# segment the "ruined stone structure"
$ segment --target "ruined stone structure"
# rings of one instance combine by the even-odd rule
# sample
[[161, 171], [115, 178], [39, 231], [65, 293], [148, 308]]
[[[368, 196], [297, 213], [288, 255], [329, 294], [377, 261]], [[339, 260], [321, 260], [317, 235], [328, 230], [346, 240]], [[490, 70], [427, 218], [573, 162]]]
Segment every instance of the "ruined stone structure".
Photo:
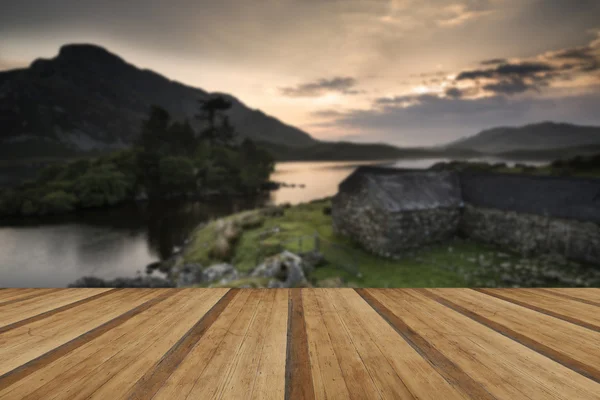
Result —
[[527, 254], [546, 252], [555, 252], [577, 261], [600, 264], [600, 179], [526, 176], [522, 175], [415, 170], [403, 170], [368, 167], [361, 167], [340, 184], [338, 193], [332, 200], [333, 229], [354, 239], [370, 252], [386, 257], [400, 256], [408, 249], [447, 239], [457, 233], [484, 242], [498, 245]]
[[386, 257], [392, 257], [407, 249], [450, 238], [455, 234], [459, 226], [460, 208], [462, 204], [458, 176], [452, 172], [410, 171], [406, 170], [401, 173], [392, 169], [362, 167], [341, 183], [339, 193], [333, 198], [332, 216], [335, 229], [355, 239], [371, 252]]

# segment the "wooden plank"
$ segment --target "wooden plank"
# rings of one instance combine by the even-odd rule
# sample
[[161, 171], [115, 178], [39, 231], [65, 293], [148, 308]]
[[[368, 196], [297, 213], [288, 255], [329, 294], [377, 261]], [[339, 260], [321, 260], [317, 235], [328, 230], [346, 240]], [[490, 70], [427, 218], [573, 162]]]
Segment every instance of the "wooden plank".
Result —
[[[225, 384], [222, 391], [217, 394], [216, 398], [233, 399], [251, 398], [256, 378], [259, 373], [259, 364], [266, 337], [271, 329], [267, 324], [273, 315], [273, 309], [276, 291], [267, 289], [259, 289], [263, 293], [263, 297], [256, 315], [249, 328], [242, 344], [236, 355], [236, 359], [225, 380]], [[278, 374], [279, 380], [272, 383], [281, 389], [284, 389], [285, 381], [285, 368], [284, 364]], [[287, 337], [286, 332], [287, 324], [279, 326], [278, 334], [284, 339]], [[279, 354], [284, 361], [285, 351]], [[284, 390], [279, 392], [284, 395]], [[283, 320], [284, 323], [288, 321]]]
[[596, 306], [600, 306], [600, 293], [595, 296], [594, 292], [587, 289], [582, 289], [576, 288], [575, 290], [563, 289], [544, 288], [536, 290], [546, 294], [550, 294], [556, 297], [562, 298], [566, 298], [577, 301]]
[[[121, 347], [125, 347], [133, 341], [137, 342], [141, 336], [165, 322], [165, 316], [172, 314], [173, 308], [182, 297], [187, 295], [185, 291], [172, 289], [164, 292], [162, 296], [155, 297], [139, 306], [50, 352], [45, 354], [34, 363], [29, 363], [27, 370], [19, 367], [21, 374], [13, 374], [12, 378], [13, 383], [7, 386], [5, 390], [0, 390], [0, 398], [9, 394], [13, 398], [23, 399], [28, 396], [42, 396], [45, 391], [50, 391], [54, 387], [86, 373], [82, 372], [97, 367], [90, 362], [101, 363], [115, 354]], [[44, 386], [41, 392], [37, 390]]]
[[[69, 302], [64, 305], [17, 321], [0, 327], [0, 334], [32, 323], [34, 322], [43, 320], [56, 314], [64, 312], [87, 303], [112, 294], [118, 291], [120, 289], [107, 289], [99, 292], [86, 290], [81, 295], [71, 299], [76, 301]], [[44, 295], [40, 298], [36, 297], [35, 299], [30, 299], [36, 301], [36, 303], [47, 301]], [[12, 305], [18, 310], [22, 303], [16, 306]], [[67, 300], [62, 298], [59, 304]], [[52, 297], [51, 301], [54, 300], [53, 294], [50, 294]], [[30, 313], [25, 312], [24, 315], [29, 315]], [[38, 305], [33, 307], [40, 307]], [[22, 302], [24, 303], [30, 300]]]
[[[306, 290], [302, 294], [304, 317], [306, 328], [310, 362], [310, 368], [314, 385], [315, 399], [349, 399], [350, 395], [346, 385], [340, 364], [337, 358], [317, 301], [315, 291]], [[304, 364], [305, 369], [308, 364]]]
[[379, 291], [360, 289], [356, 289], [357, 293], [394, 328], [399, 335], [405, 340], [426, 360], [434, 367], [437, 372], [457, 390], [461, 391], [467, 398], [488, 399], [495, 399], [481, 384], [476, 381], [446, 356], [430, 343], [421, 335], [404, 321], [401, 316], [397, 315], [392, 308], [388, 307], [393, 303], [386, 299], [383, 302]]
[[8, 304], [0, 307], [0, 332], [5, 331], [4, 327], [8, 326], [17, 322], [31, 318], [46, 313], [50, 314], [54, 310], [61, 309], [57, 312], [68, 309], [70, 304], [72, 307], [83, 303], [76, 303], [100, 294], [115, 291], [115, 289], [107, 288], [91, 289], [67, 289], [56, 292], [50, 296], [36, 297], [14, 304]]
[[266, 331], [262, 349], [259, 354], [259, 363], [250, 399], [263, 400], [261, 399], [270, 400], [281, 399], [285, 397], [286, 348], [287, 344], [288, 322], [289, 292], [287, 289], [272, 289], [275, 293], [275, 298], [273, 302], [271, 316], [265, 325]]
[[[454, 399], [467, 398], [467, 396], [457, 390], [444, 379], [428, 361], [420, 354], [356, 292], [350, 289], [327, 289], [326, 292], [333, 307], [337, 312], [342, 330], [346, 332], [379, 392], [379, 397], [387, 399], [405, 398], [432, 399]], [[359, 380], [357, 384], [368, 386], [369, 381]], [[376, 398], [370, 393], [366, 396], [358, 396], [358, 398]]]
[[11, 292], [7, 290], [7, 294], [0, 292], [0, 307], [8, 304], [13, 304], [25, 300], [40, 296], [47, 295], [47, 294], [60, 291], [65, 289], [50, 288], [48, 289], [25, 289], [19, 290], [15, 292]]
[[368, 290], [396, 315], [402, 318], [406, 324], [452, 361], [462, 370], [478, 382], [495, 398], [565, 399], [598, 399], [600, 392], [599, 384], [520, 344], [421, 294], [417, 291], [408, 289], [402, 290]]
[[[168, 378], [180, 364], [198, 342], [239, 292], [237, 289], [232, 289], [224, 293], [220, 293], [221, 297], [181, 339], [153, 366], [140, 378], [125, 397], [132, 399], [144, 399], [153, 397], [163, 385]], [[194, 290], [189, 296], [198, 294], [198, 290]], [[208, 294], [213, 291], [204, 291], [204, 294]], [[181, 306], [177, 310], [181, 312]]]
[[[211, 356], [202, 372], [195, 375], [197, 378], [187, 397], [191, 399], [197, 398], [208, 399], [218, 398], [219, 393], [222, 393], [225, 386], [227, 377], [239, 356], [238, 353], [243, 344], [249, 329], [258, 312], [260, 303], [264, 296], [264, 292], [254, 289], [250, 289], [248, 299], [243, 306], [237, 317], [230, 326], [227, 332], [221, 331], [222, 340], [218, 345], [216, 351], [212, 352]], [[212, 348], [215, 342], [205, 343], [201, 341], [198, 346], [208, 345]], [[156, 399], [165, 398], [159, 391], [155, 397]]]
[[600, 334], [578, 326], [495, 298], [478, 292], [461, 289], [427, 289], [420, 292], [446, 306], [538, 352], [595, 381], [600, 383], [600, 354], [597, 350], [600, 339]]
[[42, 355], [113, 319], [147, 301], [162, 294], [165, 290], [149, 289], [125, 289], [110, 296], [92, 301], [65, 312], [54, 315], [46, 319], [29, 324], [0, 334], [0, 374], [3, 374]]
[[114, 328], [118, 327], [130, 319], [139, 314], [161, 301], [173, 292], [163, 292], [144, 303], [109, 321], [64, 344], [59, 346], [40, 356], [1, 376], [0, 377], [0, 394], [5, 389], [44, 368], [49, 365], [51, 365], [69, 353], [83, 346]]
[[[379, 351], [369, 354], [361, 353], [355, 344], [356, 337], [353, 337], [348, 326], [355, 322], [353, 318], [356, 314], [360, 314], [359, 309], [351, 315], [346, 312], [345, 304], [335, 301], [327, 290], [315, 290], [307, 293], [307, 295], [313, 295], [317, 303], [323, 323], [329, 337], [349, 394], [349, 399], [382, 398], [379, 387], [383, 387], [384, 392], [387, 379], [382, 382], [377, 378], [386, 375], [385, 367], [392, 368]], [[397, 382], [392, 382], [392, 387], [395, 392], [408, 392], [399, 378]], [[374, 360], [378, 355], [380, 359], [378, 373], [373, 375], [372, 364], [369, 360]], [[391, 370], [392, 381], [397, 378], [397, 374]], [[373, 343], [366, 343], [366, 345], [373, 345]], [[398, 391], [396, 386], [400, 387]]]
[[230, 302], [228, 307], [223, 312], [202, 338], [190, 352], [182, 361], [177, 368], [168, 378], [161, 388], [154, 397], [154, 399], [172, 399], [187, 398], [197, 381], [204, 371], [217, 350], [222, 349], [221, 345], [227, 332], [231, 332], [231, 327], [236, 320], [246, 304], [250, 295], [250, 290], [241, 290], [239, 294]]
[[558, 301], [550, 296], [538, 291], [523, 289], [473, 289], [481, 292], [501, 299], [554, 317], [595, 331], [600, 332], [600, 314], [597, 307], [565, 298]]
[[29, 295], [36, 292], [39, 289], [31, 288], [5, 288], [0, 291], [0, 301], [10, 300], [16, 297], [20, 297]]
[[315, 399], [314, 386], [310, 369], [310, 362], [309, 351], [302, 296], [302, 289], [290, 289], [288, 316], [288, 332], [286, 364], [286, 374], [285, 399]]
[[129, 342], [125, 347], [116, 342], [113, 347], [118, 351], [103, 362], [97, 362], [93, 359], [86, 361], [92, 365], [93, 369], [70, 379], [52, 390], [41, 388], [40, 392], [48, 399], [87, 399], [126, 398], [129, 389], [152, 368], [167, 354], [167, 362], [173, 360], [169, 356], [175, 353], [169, 351], [175, 345], [175, 352], [183, 346], [187, 346], [187, 338], [194, 337], [195, 330], [193, 329], [201, 318], [224, 296], [228, 289], [195, 289], [187, 291], [187, 296], [179, 297], [177, 303], [172, 306], [171, 311], [156, 328], [142, 333], [136, 340]]

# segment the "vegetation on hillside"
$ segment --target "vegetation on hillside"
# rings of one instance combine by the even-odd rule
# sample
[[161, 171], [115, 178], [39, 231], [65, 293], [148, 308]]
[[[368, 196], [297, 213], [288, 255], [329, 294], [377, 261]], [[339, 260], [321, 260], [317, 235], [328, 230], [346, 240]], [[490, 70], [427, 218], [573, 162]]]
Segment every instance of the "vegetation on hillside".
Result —
[[474, 162], [461, 161], [443, 162], [434, 165], [429, 169], [438, 170], [446, 169], [461, 171], [465, 170], [472, 171], [492, 172], [501, 173], [515, 173], [537, 175], [566, 176], [591, 177], [600, 177], [600, 154], [588, 156], [578, 156], [568, 159], [560, 159], [545, 165], [539, 166], [534, 166], [517, 163], [513, 166], [509, 166], [505, 163], [498, 163]]
[[[549, 257], [525, 258], [515, 253], [460, 238], [410, 251], [400, 260], [391, 260], [370, 254], [350, 239], [333, 232], [330, 212], [331, 203], [329, 198], [291, 207], [270, 208], [239, 213], [212, 222], [196, 230], [184, 252], [181, 262], [201, 264], [205, 267], [224, 262], [232, 263], [241, 273], [249, 272], [267, 257], [285, 249], [298, 254], [313, 250], [315, 232], [319, 237], [319, 248], [325, 259], [308, 277], [314, 286], [323, 286], [336, 281], [346, 286], [365, 287], [425, 287], [566, 286], [579, 284], [577, 278], [585, 277], [588, 272], [583, 266]], [[240, 282], [230, 282], [227, 286], [237, 286]]]
[[187, 121], [181, 122], [173, 121], [164, 109], [154, 106], [144, 122], [136, 145], [131, 149], [118, 151], [92, 158], [52, 164], [42, 169], [35, 180], [26, 182], [15, 188], [7, 189], [0, 193], [0, 216], [15, 215], [41, 215], [70, 212], [77, 209], [110, 206], [140, 197], [147, 198], [169, 198], [183, 196], [199, 196], [211, 194], [255, 194], [265, 186], [274, 167], [274, 160], [268, 152], [259, 148], [248, 138], [239, 143], [235, 139], [235, 133], [224, 113], [230, 104], [223, 99], [217, 98], [201, 103], [199, 118], [209, 119], [209, 127], [199, 133], [195, 132]]

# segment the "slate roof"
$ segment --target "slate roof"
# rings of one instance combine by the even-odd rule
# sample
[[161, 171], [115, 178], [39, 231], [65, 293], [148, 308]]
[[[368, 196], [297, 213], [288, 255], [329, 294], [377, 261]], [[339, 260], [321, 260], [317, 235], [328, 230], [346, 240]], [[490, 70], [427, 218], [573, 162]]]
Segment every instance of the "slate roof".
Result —
[[340, 184], [340, 191], [357, 186], [368, 185], [368, 194], [373, 202], [383, 209], [392, 212], [420, 210], [439, 208], [449, 208], [462, 206], [462, 201], [459, 178], [457, 174], [447, 171], [406, 170], [386, 168], [359, 167], [350, 177]]

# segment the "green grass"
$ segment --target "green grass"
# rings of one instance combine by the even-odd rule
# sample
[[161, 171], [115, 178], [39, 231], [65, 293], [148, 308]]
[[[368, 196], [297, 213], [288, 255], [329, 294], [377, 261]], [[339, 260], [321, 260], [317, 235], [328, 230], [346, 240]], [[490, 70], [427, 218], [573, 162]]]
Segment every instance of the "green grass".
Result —
[[[350, 285], [360, 287], [460, 287], [469, 286], [469, 273], [481, 268], [477, 260], [482, 257], [490, 262], [515, 261], [519, 256], [504, 253], [502, 259], [498, 259], [499, 250], [493, 247], [458, 239], [446, 243], [425, 247], [406, 254], [405, 258], [398, 260], [388, 260], [371, 254], [363, 250], [349, 239], [333, 232], [331, 216], [325, 215], [323, 210], [331, 204], [328, 199], [287, 208], [283, 216], [276, 217], [263, 217], [260, 210], [249, 211], [227, 217], [226, 220], [239, 222], [243, 219], [263, 219], [261, 224], [252, 224], [241, 232], [240, 236], [233, 245], [233, 255], [229, 261], [241, 272], [248, 272], [267, 256], [285, 249], [295, 252], [312, 248], [312, 236], [316, 231], [323, 240], [321, 245], [325, 248], [325, 241], [343, 246], [343, 250], [330, 256], [324, 251], [327, 261], [325, 265], [315, 269], [309, 278], [315, 285], [321, 280], [339, 276]], [[196, 262], [207, 266], [224, 260], [212, 259], [210, 250], [218, 237], [217, 221], [213, 221], [203, 228], [196, 231], [189, 247], [185, 250], [184, 258], [186, 262]], [[349, 260], [355, 262], [362, 276], [358, 277], [339, 266]], [[299, 249], [299, 242], [293, 239], [305, 236], [302, 245], [303, 249]], [[490, 276], [490, 280], [497, 280], [496, 276]], [[270, 236], [264, 232], [273, 232]]]

